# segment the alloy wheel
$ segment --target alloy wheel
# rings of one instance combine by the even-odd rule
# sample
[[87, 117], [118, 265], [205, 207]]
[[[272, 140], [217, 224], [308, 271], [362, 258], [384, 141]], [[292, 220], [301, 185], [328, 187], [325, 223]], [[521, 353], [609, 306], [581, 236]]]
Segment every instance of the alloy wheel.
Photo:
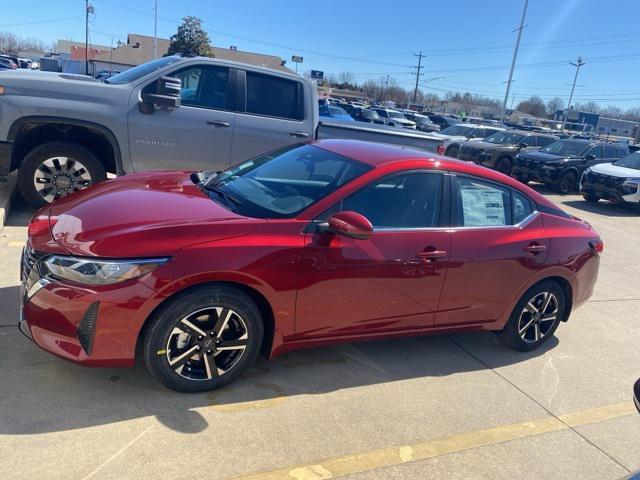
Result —
[[61, 198], [73, 192], [86, 188], [91, 185], [92, 181], [91, 175], [85, 166], [81, 162], [69, 157], [61, 156], [45, 159], [36, 170], [34, 176], [34, 181], [35, 189], [44, 200], [51, 202], [56, 199]]
[[554, 294], [550, 292], [542, 292], [535, 295], [525, 306], [520, 314], [518, 324], [518, 332], [522, 340], [527, 343], [538, 343], [553, 327], [558, 318], [559, 312], [559, 304], [558, 300]]
[[248, 331], [245, 321], [239, 314], [232, 310], [221, 306], [212, 306], [193, 312], [180, 320], [170, 333], [166, 347], [166, 357], [169, 364], [176, 374], [187, 379], [196, 381], [209, 380], [222, 376], [236, 365], [246, 350], [248, 339]]

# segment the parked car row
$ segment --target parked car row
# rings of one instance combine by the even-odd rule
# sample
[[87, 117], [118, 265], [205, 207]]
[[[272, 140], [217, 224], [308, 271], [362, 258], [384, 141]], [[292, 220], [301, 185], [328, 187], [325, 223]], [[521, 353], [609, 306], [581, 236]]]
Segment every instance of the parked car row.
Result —
[[[445, 137], [447, 133], [464, 132], [467, 139], [458, 145], [459, 137], [452, 135], [438, 148], [438, 153], [483, 165], [514, 177], [525, 184], [532, 181], [543, 183], [565, 195], [579, 190], [587, 201], [596, 202], [603, 199], [640, 205], [640, 151], [631, 152], [628, 145], [575, 137], [564, 138], [536, 131], [495, 128], [495, 132], [483, 139], [471, 138], [472, 132], [480, 127], [465, 124], [451, 126], [438, 135]], [[487, 130], [491, 127], [481, 127]]]

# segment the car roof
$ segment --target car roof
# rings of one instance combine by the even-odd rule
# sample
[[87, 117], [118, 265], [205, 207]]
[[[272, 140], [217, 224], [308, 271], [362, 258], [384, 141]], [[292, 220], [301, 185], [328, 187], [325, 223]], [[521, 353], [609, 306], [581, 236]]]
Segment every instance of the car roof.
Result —
[[429, 152], [418, 150], [412, 148], [357, 140], [335, 139], [311, 141], [312, 145], [342, 156], [370, 165], [376, 169], [388, 166], [397, 165], [400, 171], [404, 165], [407, 169], [417, 168], [421, 161], [437, 166], [438, 170], [448, 170], [464, 174], [474, 175], [491, 181], [495, 181], [525, 193], [539, 204], [543, 204], [555, 210], [558, 208], [550, 201], [531, 188], [510, 177], [498, 172], [474, 163], [442, 156]]

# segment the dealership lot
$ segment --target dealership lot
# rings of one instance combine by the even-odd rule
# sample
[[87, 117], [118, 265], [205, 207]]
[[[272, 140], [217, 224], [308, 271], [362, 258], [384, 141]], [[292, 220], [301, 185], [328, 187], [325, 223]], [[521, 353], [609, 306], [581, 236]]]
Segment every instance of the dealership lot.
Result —
[[508, 350], [491, 333], [469, 333], [373, 342], [290, 353], [268, 362], [261, 358], [242, 379], [220, 390], [198, 395], [179, 394], [161, 387], [140, 364], [134, 369], [91, 369], [72, 365], [39, 350], [17, 331], [19, 257], [31, 209], [18, 203], [0, 235], [0, 364], [3, 394], [0, 401], [0, 467], [12, 478], [235, 478], [312, 480], [339, 477], [359, 479], [426, 478], [618, 478], [640, 467], [640, 419], [631, 402], [631, 388], [640, 371], [638, 308], [640, 304], [639, 252], [640, 212], [603, 203], [590, 205], [577, 195], [561, 196], [542, 191], [568, 211], [591, 222], [606, 243], [595, 294], [543, 348], [527, 354]]

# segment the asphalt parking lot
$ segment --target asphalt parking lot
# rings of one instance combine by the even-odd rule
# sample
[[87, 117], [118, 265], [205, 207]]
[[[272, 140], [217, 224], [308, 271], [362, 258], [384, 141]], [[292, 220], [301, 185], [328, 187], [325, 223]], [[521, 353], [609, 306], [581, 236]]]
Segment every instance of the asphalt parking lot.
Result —
[[640, 468], [640, 418], [631, 401], [632, 384], [640, 375], [640, 250], [640, 212], [608, 204], [589, 205], [576, 195], [560, 196], [546, 193], [569, 212], [590, 221], [606, 242], [595, 294], [541, 350], [525, 354], [506, 349], [492, 333], [467, 333], [355, 344], [290, 353], [268, 362], [261, 358], [243, 378], [229, 386], [207, 394], [183, 395], [166, 389], [152, 379], [141, 364], [132, 369], [92, 369], [73, 365], [39, 350], [17, 331], [19, 257], [26, 235], [26, 223], [31, 211], [19, 203], [0, 232], [0, 470], [10, 479], [55, 479], [222, 478], [319, 480], [328, 478], [369, 479], [519, 478], [616, 479]]

